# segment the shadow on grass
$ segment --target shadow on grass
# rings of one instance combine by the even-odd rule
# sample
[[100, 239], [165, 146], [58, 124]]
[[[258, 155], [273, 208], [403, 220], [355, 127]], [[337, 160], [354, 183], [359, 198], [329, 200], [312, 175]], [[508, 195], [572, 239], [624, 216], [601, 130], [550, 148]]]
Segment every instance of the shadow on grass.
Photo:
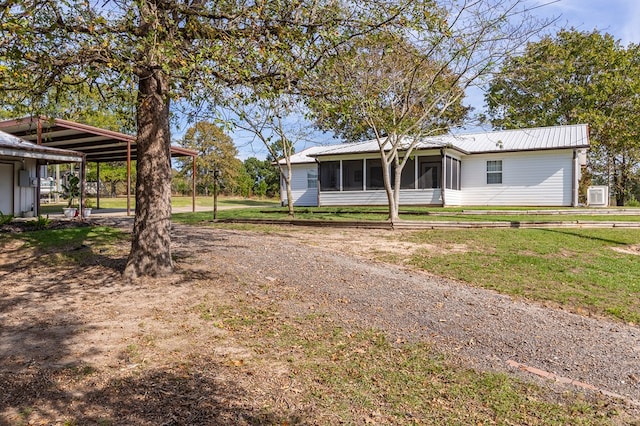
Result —
[[[540, 231], [557, 234], [561, 234], [573, 237], [595, 241], [598, 241], [615, 245], [620, 245], [622, 246], [630, 244], [628, 241], [620, 240], [615, 240], [608, 238], [603, 238], [593, 234], [596, 232], [586, 233], [583, 229], [582, 231], [578, 230], [552, 229], [554, 228], [541, 228]], [[612, 231], [609, 228], [608, 231]]]
[[260, 200], [244, 199], [223, 199], [218, 201], [220, 206], [225, 205], [241, 206], [252, 207], [280, 207], [280, 203], [277, 201]]

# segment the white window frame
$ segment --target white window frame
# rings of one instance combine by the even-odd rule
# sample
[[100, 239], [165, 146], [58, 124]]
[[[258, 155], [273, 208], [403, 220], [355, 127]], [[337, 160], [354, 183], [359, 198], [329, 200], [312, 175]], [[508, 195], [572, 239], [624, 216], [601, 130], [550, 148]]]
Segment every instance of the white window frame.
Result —
[[498, 185], [503, 183], [503, 164], [502, 160], [488, 160], [486, 163], [486, 171], [487, 175], [486, 182], [489, 185]]
[[318, 171], [316, 170], [307, 170], [307, 188], [318, 188]]

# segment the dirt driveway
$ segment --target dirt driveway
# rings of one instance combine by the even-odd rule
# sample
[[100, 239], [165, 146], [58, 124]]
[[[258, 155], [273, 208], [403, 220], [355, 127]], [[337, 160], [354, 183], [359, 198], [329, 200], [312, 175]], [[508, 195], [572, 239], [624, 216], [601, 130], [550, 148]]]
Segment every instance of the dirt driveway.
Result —
[[[123, 284], [118, 277], [129, 246], [124, 243], [95, 253], [90, 245], [74, 247], [71, 251], [82, 267], [78, 270], [55, 260], [63, 255], [50, 249], [35, 257], [17, 241], [1, 248], [0, 260], [0, 421], [16, 424], [27, 418], [30, 424], [62, 424], [66, 414], [83, 412], [83, 424], [102, 424], [100, 418], [123, 418], [123, 424], [184, 424], [178, 418], [193, 424], [265, 424], [295, 422], [292, 418], [275, 418], [256, 407], [283, 405], [288, 413], [294, 412], [286, 392], [294, 392], [286, 366], [278, 365], [241, 374], [234, 368], [255, 356], [238, 340], [220, 328], [203, 323], [202, 301], [217, 297], [230, 305], [243, 298], [279, 303], [281, 310], [290, 314], [314, 312], [329, 314], [346, 325], [381, 329], [397, 339], [431, 342], [480, 369], [506, 371], [530, 379], [549, 378], [561, 393], [563, 389], [597, 390], [621, 398], [632, 413], [640, 407], [640, 328], [512, 300], [508, 297], [402, 267], [374, 262], [369, 257], [381, 244], [369, 245], [372, 240], [386, 241], [386, 231], [339, 230], [286, 230], [269, 234], [246, 231], [174, 225], [173, 245], [179, 274], [170, 279], [146, 280], [142, 285]], [[408, 245], [387, 245], [387, 250], [409, 250]], [[213, 412], [217, 413], [213, 423], [203, 420]], [[201, 398], [202, 388], [207, 390], [207, 400]], [[191, 373], [193, 364], [198, 366], [198, 374]], [[284, 395], [274, 403], [273, 394]]]

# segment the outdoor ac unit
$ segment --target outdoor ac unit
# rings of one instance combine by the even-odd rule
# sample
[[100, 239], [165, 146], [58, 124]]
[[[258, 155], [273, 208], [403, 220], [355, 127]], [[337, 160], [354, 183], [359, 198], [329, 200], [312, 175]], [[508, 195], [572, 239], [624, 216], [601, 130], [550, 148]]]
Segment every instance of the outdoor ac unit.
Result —
[[590, 186], [587, 191], [587, 202], [588, 206], [593, 207], [607, 207], [608, 205], [609, 195], [608, 186]]

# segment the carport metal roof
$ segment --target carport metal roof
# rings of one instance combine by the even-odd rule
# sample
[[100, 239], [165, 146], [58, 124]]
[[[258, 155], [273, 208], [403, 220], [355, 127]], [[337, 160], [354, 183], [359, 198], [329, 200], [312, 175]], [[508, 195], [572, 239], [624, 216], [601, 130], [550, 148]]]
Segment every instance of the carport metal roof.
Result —
[[47, 162], [48, 163], [81, 163], [84, 159], [84, 155], [79, 152], [44, 146], [40, 146], [23, 140], [8, 133], [0, 131], [0, 159], [20, 159], [29, 158]]
[[[44, 146], [71, 150], [83, 153], [86, 157], [87, 162], [105, 162], [137, 160], [137, 149], [136, 138], [133, 136], [80, 123], [55, 118], [41, 117], [28, 117], [24, 118], [0, 121], [0, 130], [25, 140]], [[197, 152], [180, 147], [171, 146], [171, 157], [197, 156]]]

